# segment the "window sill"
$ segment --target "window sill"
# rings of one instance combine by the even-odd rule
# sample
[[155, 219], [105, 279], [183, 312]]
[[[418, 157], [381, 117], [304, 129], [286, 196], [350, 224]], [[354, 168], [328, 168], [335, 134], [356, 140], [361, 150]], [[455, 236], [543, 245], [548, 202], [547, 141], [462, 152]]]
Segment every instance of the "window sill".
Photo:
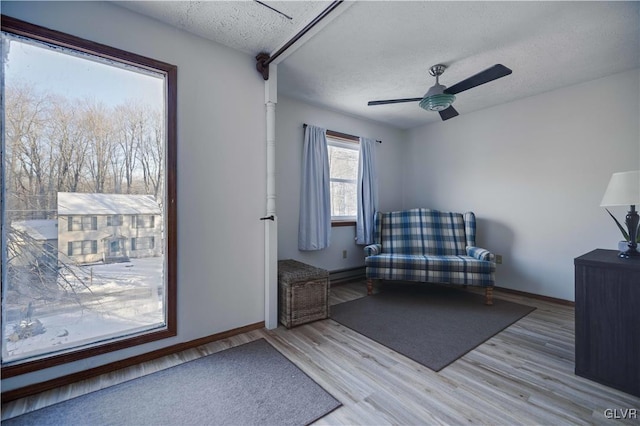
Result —
[[332, 220], [331, 225], [331, 227], [339, 227], [350, 226], [354, 226], [356, 225], [356, 221], [354, 220]]

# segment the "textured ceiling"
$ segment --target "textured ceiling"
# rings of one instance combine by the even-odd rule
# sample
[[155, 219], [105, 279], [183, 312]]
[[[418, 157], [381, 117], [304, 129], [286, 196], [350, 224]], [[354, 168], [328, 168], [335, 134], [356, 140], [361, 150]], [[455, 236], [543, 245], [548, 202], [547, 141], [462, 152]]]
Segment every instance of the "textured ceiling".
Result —
[[[427, 72], [431, 65], [442, 63], [449, 67], [439, 81], [448, 87], [499, 62], [514, 70], [512, 75], [459, 94], [454, 105], [461, 115], [499, 104], [640, 67], [640, 2], [531, 2], [361, 1], [349, 6], [343, 4], [332, 13], [334, 19], [278, 65], [278, 87], [280, 93], [318, 105], [386, 123], [401, 128], [411, 128], [430, 122], [440, 121], [438, 114], [420, 109], [416, 103], [368, 107], [367, 100], [421, 97], [435, 81]], [[324, 9], [329, 2], [266, 2], [294, 18], [290, 21], [254, 2], [145, 2], [119, 2], [123, 6], [253, 55], [261, 51], [272, 52]]]
[[263, 3], [287, 15], [290, 19], [254, 1], [115, 1], [116, 4], [200, 36], [220, 43], [252, 55], [262, 52], [272, 53], [324, 10], [330, 2], [326, 1], [274, 1], [262, 0]]

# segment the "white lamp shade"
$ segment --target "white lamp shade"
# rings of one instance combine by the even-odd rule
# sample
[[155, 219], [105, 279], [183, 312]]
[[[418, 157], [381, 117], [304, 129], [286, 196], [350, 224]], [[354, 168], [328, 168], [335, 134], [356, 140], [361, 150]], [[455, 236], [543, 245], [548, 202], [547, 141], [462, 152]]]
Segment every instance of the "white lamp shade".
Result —
[[631, 171], [627, 172], [622, 172], [614, 173], [611, 178], [601, 203], [601, 207], [616, 206], [628, 206], [640, 204], [640, 171]]

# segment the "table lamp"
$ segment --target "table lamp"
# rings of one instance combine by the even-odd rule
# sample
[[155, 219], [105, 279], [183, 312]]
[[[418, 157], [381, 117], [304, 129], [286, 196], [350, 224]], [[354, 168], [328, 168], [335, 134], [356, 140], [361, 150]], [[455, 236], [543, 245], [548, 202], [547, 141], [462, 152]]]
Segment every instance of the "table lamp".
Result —
[[629, 239], [628, 244], [628, 249], [620, 253], [618, 257], [630, 259], [631, 258], [640, 259], [640, 252], [637, 251], [637, 245], [638, 227], [640, 218], [636, 210], [636, 205], [640, 203], [640, 171], [623, 172], [613, 173], [601, 203], [601, 207], [620, 206], [630, 206], [625, 222], [627, 227]]

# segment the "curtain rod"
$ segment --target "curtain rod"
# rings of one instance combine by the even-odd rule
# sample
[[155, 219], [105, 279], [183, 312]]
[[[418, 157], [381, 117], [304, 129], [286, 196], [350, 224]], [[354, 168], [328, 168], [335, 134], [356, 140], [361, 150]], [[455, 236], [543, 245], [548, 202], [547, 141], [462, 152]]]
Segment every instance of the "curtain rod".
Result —
[[[331, 132], [333, 134], [329, 136], [335, 136], [344, 138], [349, 139], [359, 140], [360, 137], [358, 136], [348, 134], [331, 130], [327, 130], [327, 132]], [[307, 123], [303, 123], [303, 128], [307, 127]], [[376, 140], [377, 143], [382, 143], [382, 141], [380, 140]]]

